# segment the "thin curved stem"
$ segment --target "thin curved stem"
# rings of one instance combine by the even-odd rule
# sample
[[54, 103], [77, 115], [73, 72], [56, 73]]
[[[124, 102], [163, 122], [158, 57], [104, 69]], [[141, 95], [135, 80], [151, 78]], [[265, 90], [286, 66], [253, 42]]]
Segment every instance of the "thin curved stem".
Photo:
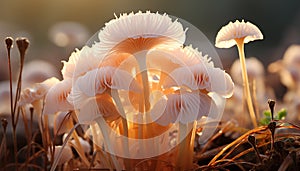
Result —
[[[91, 165], [90, 164], [86, 156], [85, 157], [85, 153], [80, 142], [79, 137], [76, 131], [73, 131], [72, 135], [75, 141], [75, 142], [76, 143], [72, 144], [75, 149], [78, 153], [78, 154], [82, 160], [85, 165], [87, 166]], [[71, 122], [73, 121], [69, 121], [67, 122]], [[68, 123], [71, 124], [73, 123]], [[72, 126], [74, 125], [69, 125]]]
[[113, 145], [112, 146], [109, 130], [110, 132], [109, 128], [110, 129], [107, 125], [107, 124], [102, 116], [99, 117], [95, 119], [95, 120], [98, 125], [99, 126], [102, 133], [104, 139], [105, 139], [107, 150], [108, 153], [110, 153], [110, 157], [112, 161], [114, 166], [117, 171], [122, 170], [122, 169], [115, 155]]
[[259, 125], [257, 125], [256, 117], [253, 106], [250, 90], [249, 85], [248, 77], [247, 73], [245, 60], [244, 47], [244, 38], [238, 38], [240, 39], [235, 39], [235, 40], [237, 44], [240, 60], [242, 70], [243, 86], [246, 97], [246, 99], [250, 115], [253, 125], [255, 128]]
[[185, 124], [179, 123], [179, 143], [180, 141], [179, 147], [179, 151], [178, 153], [176, 166], [178, 167], [178, 170], [182, 170], [191, 169], [193, 168], [193, 151], [194, 143], [193, 145], [194, 139], [194, 134], [195, 122], [193, 123], [189, 123]]
[[[124, 136], [127, 138], [124, 138], [124, 151], [125, 155], [128, 155], [129, 153], [128, 133], [128, 125], [125, 111], [124, 110], [121, 100], [118, 93], [118, 90], [113, 90], [112, 89], [111, 94], [115, 102], [118, 109], [122, 116], [122, 123]], [[130, 164], [128, 159], [124, 158], [124, 162], [126, 170], [129, 170], [130, 168]]]
[[63, 147], [64, 149], [66, 145], [72, 134], [80, 124], [78, 122], [69, 132], [66, 138], [65, 139], [65, 140], [62, 145], [62, 147], [57, 156], [54, 160], [54, 161], [50, 169], [50, 171], [54, 171], [57, 166], [60, 159], [62, 155], [63, 149]]

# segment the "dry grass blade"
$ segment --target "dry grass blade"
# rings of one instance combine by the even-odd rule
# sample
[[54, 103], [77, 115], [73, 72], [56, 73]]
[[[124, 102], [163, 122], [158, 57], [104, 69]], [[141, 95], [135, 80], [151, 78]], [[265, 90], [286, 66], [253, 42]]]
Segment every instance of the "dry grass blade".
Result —
[[241, 136], [231, 143], [229, 144], [225, 147], [210, 161], [208, 165], [211, 166], [209, 165], [214, 165], [214, 164], [216, 161], [222, 154], [233, 146], [239, 143], [241, 142], [239, 141], [242, 141], [250, 135], [260, 131], [263, 131], [267, 129], [267, 127], [263, 126], [264, 127], [259, 127], [249, 131]]

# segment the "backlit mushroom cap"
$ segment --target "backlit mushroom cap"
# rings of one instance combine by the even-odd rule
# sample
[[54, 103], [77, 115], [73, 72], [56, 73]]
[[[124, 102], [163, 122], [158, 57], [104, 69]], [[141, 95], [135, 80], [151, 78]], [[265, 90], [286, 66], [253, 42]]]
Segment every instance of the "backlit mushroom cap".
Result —
[[134, 79], [128, 72], [112, 67], [103, 67], [88, 72], [83, 76], [79, 77], [74, 85], [70, 94], [68, 97], [68, 101], [74, 105], [75, 109], [80, 109], [80, 113], [78, 116], [78, 120], [81, 122], [88, 122], [93, 120], [99, 116], [99, 112], [105, 119], [110, 121], [114, 120], [120, 116], [114, 104], [111, 96], [105, 92], [110, 92], [110, 89], [117, 89], [129, 90], [138, 92], [142, 91], [138, 84]]
[[59, 82], [50, 88], [48, 92], [45, 97], [45, 104], [43, 113], [46, 114], [55, 114], [56, 112], [63, 111], [68, 111], [73, 109], [73, 106], [67, 101], [67, 97], [69, 94], [71, 90], [72, 86], [72, 81], [71, 79], [67, 79]]
[[183, 30], [182, 24], [177, 21], [173, 21], [167, 14], [152, 13], [148, 11], [144, 13], [140, 11], [137, 13], [133, 13], [127, 14], [125, 13], [118, 18], [112, 20], [105, 24], [105, 27], [100, 31], [98, 36], [100, 41], [97, 47], [98, 47], [97, 51], [101, 54], [105, 54], [107, 53], [118, 44], [123, 41], [130, 38], [135, 39], [142, 37], [145, 38], [155, 38], [164, 37], [174, 41], [183, 44], [185, 40], [185, 30]]
[[27, 88], [23, 90], [22, 90], [19, 102], [18, 104], [22, 106], [23, 105], [28, 104], [40, 99], [44, 98], [47, 93], [51, 87], [58, 83], [59, 81], [57, 78], [53, 77], [48, 79], [43, 82], [34, 84], [34, 86]]
[[95, 69], [99, 65], [100, 59], [99, 59], [94, 55], [93, 50], [93, 46], [91, 47], [85, 46], [81, 49], [76, 49], [70, 56], [68, 61], [62, 61], [63, 65], [62, 72], [61, 70], [64, 79], [72, 79], [76, 80], [78, 77], [83, 75], [88, 71]]
[[261, 32], [258, 28], [258, 27], [253, 24], [249, 22], [244, 22], [244, 20], [241, 22], [237, 20], [233, 23], [231, 22], [230, 21], [228, 25], [222, 27], [220, 31], [218, 33], [216, 37], [215, 46], [219, 48], [229, 48], [235, 45], [236, 45], [236, 43], [235, 39], [245, 38], [244, 39], [244, 43], [247, 43], [251, 41], [264, 39], [263, 38], [263, 36]]
[[165, 91], [154, 105], [151, 114], [158, 124], [165, 126], [171, 123], [180, 122], [184, 124], [192, 122], [194, 120], [198, 120], [203, 116], [209, 115], [210, 110], [218, 109], [216, 103], [208, 94], [208, 92], [213, 92], [224, 98], [228, 98], [232, 96], [234, 84], [233, 83], [230, 76], [222, 70], [214, 67], [212, 62], [208, 60], [208, 58], [201, 53], [188, 46], [181, 51], [182, 54], [175, 51], [175, 55], [172, 55], [175, 59], [180, 57], [184, 62], [184, 66], [179, 66], [171, 72], [163, 82], [163, 88]]

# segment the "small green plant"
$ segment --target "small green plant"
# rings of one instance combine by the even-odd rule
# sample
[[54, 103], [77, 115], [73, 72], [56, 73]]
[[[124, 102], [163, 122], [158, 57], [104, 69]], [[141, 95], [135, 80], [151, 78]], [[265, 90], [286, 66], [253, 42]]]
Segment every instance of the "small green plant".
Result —
[[[260, 123], [259, 121], [260, 125], [264, 126], [269, 124], [271, 122], [272, 118], [272, 116], [271, 111], [267, 110], [266, 110], [263, 112], [264, 116], [260, 121]], [[285, 108], [282, 108], [281, 110], [277, 112], [278, 113], [274, 116], [274, 120], [284, 120], [287, 114], [287, 112]]]

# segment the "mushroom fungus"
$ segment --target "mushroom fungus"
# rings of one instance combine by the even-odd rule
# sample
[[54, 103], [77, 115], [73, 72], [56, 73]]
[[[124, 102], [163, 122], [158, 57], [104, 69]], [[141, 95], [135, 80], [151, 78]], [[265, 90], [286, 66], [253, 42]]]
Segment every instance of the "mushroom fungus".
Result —
[[247, 103], [249, 111], [254, 127], [257, 127], [257, 123], [252, 102], [249, 85], [246, 67], [244, 49], [244, 44], [250, 42], [250, 41], [259, 40], [263, 39], [263, 36], [261, 32], [258, 28], [258, 27], [253, 24], [249, 22], [244, 22], [244, 20], [240, 21], [236, 20], [237, 21], [233, 23], [231, 22], [227, 25], [222, 27], [218, 33], [216, 37], [215, 46], [219, 48], [229, 48], [235, 45], [237, 45], [239, 53], [241, 63], [242, 73], [244, 88], [244, 92], [246, 96]]

